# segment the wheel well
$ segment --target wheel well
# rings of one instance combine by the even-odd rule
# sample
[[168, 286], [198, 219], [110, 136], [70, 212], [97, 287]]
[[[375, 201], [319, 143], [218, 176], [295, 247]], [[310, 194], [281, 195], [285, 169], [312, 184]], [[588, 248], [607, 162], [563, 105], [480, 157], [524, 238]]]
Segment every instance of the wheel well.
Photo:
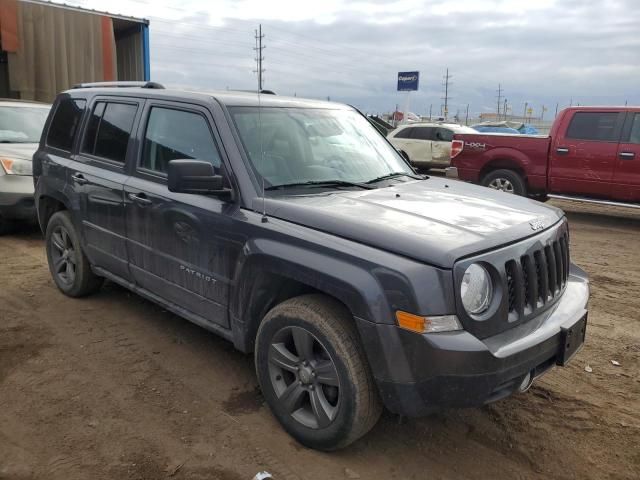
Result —
[[249, 288], [250, 292], [244, 296], [244, 305], [240, 305], [239, 318], [244, 321], [243, 338], [241, 342], [240, 349], [248, 353], [254, 351], [255, 341], [259, 325], [266, 314], [277, 305], [291, 298], [306, 294], [317, 293], [339, 300], [317, 289], [299, 281], [271, 272], [252, 269], [253, 271], [244, 276], [247, 280], [243, 284], [244, 288]]
[[40, 196], [38, 204], [38, 219], [42, 233], [46, 232], [47, 225], [51, 216], [57, 212], [63, 210], [67, 209], [65, 205], [61, 202], [51, 197], [45, 196]]
[[528, 187], [526, 172], [520, 167], [516, 165], [514, 165], [512, 161], [504, 159], [497, 159], [492, 161], [483, 167], [480, 172], [479, 177], [481, 183], [485, 176], [491, 172], [496, 170], [503, 169], [511, 170], [519, 174], [525, 183], [526, 186]]

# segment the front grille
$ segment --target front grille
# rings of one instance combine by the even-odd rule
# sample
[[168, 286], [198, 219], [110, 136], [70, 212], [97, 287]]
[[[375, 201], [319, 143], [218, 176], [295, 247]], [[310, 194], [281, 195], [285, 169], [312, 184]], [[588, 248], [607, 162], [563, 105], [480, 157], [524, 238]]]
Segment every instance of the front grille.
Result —
[[569, 269], [569, 248], [567, 235], [565, 233], [542, 248], [530, 252], [517, 259], [508, 260], [505, 264], [507, 285], [509, 320], [514, 321], [535, 312], [554, 300], [563, 290], [567, 282]]

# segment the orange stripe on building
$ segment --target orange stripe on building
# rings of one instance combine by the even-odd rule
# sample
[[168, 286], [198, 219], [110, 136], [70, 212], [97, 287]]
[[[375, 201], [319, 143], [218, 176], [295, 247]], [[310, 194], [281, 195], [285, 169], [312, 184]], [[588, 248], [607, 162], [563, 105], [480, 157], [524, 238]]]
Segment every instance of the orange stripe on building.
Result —
[[15, 53], [19, 49], [17, 16], [17, 11], [18, 5], [17, 0], [0, 0], [0, 41], [2, 50]]
[[114, 47], [113, 26], [111, 17], [102, 16], [101, 20], [102, 34], [103, 62], [103, 81], [114, 81], [116, 80], [115, 76]]

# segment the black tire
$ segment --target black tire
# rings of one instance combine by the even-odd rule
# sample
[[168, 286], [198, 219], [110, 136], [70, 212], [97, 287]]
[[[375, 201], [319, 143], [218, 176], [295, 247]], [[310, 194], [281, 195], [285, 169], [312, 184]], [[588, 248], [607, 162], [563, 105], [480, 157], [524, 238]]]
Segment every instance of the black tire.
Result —
[[483, 177], [481, 181], [481, 184], [486, 187], [504, 191], [508, 193], [512, 193], [517, 195], [524, 196], [527, 194], [526, 184], [523, 178], [515, 171], [506, 169], [499, 169], [490, 172]]
[[[367, 433], [377, 422], [383, 408], [351, 315], [341, 303], [323, 295], [313, 294], [292, 298], [276, 306], [266, 315], [259, 328], [256, 341], [255, 360], [257, 375], [263, 394], [273, 413], [287, 432], [299, 442], [310, 448], [327, 451], [343, 448]], [[284, 402], [287, 398], [293, 399], [289, 409]]]
[[0, 216], [0, 235], [4, 235], [11, 232], [13, 229], [14, 225], [10, 222]]
[[47, 225], [45, 237], [47, 258], [52, 277], [58, 288], [66, 295], [73, 297], [80, 297], [88, 295], [98, 290], [102, 285], [104, 279], [98, 276], [92, 271], [88, 260], [82, 250], [79, 238], [68, 211], [59, 211], [52, 216]]

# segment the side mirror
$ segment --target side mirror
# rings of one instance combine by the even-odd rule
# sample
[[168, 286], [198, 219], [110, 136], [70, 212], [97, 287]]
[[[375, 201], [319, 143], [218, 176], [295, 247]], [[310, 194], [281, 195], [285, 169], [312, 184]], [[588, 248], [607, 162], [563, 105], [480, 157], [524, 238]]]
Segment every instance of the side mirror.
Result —
[[206, 161], [194, 160], [171, 160], [168, 164], [167, 174], [169, 191], [177, 193], [208, 194], [223, 196], [231, 196], [231, 189], [224, 189], [222, 175], [216, 175], [212, 164]]

